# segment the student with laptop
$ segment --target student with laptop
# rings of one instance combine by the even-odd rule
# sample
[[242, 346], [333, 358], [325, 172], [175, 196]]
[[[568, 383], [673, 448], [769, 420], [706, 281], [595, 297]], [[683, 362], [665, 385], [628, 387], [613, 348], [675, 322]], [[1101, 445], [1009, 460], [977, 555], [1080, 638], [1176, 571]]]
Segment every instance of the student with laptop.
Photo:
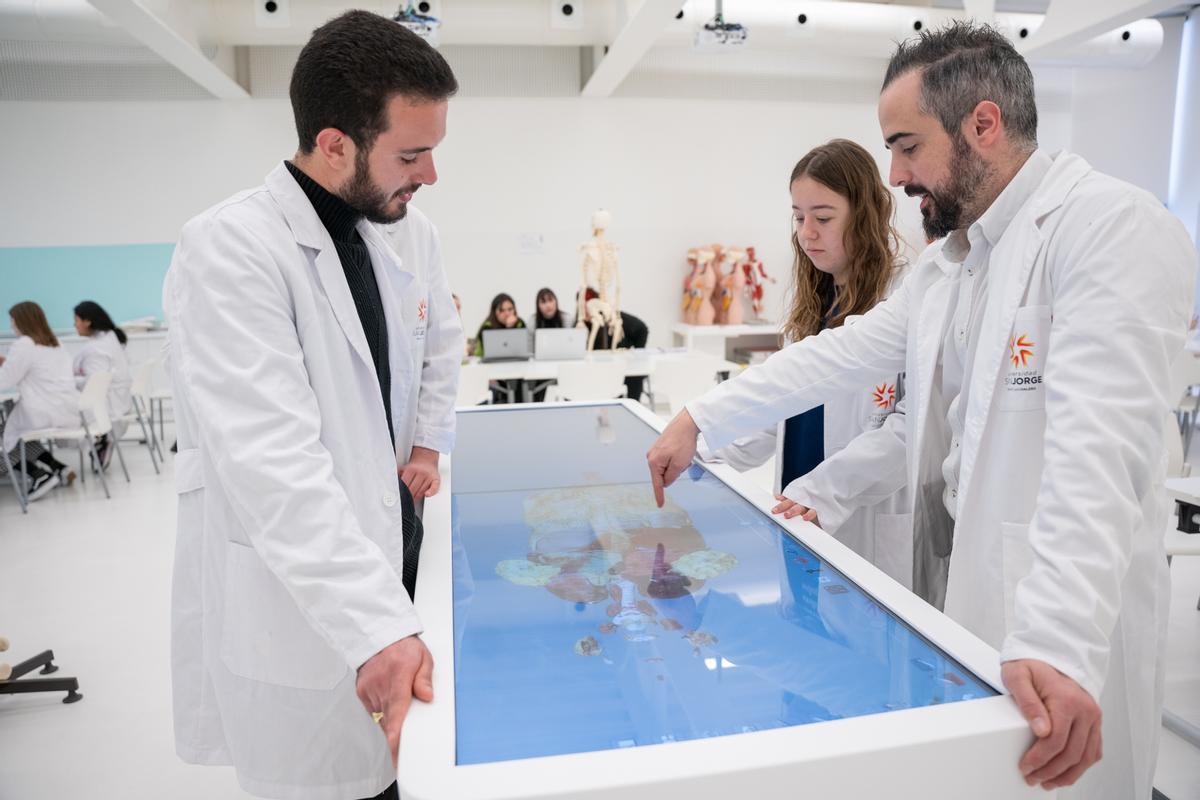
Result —
[[549, 328], [572, 328], [574, 324], [574, 318], [560, 308], [556, 294], [548, 287], [539, 290], [536, 296], [536, 311], [531, 320], [531, 327], [536, 329]]
[[[493, 334], [526, 328], [525, 322], [518, 316], [513, 298], [508, 293], [500, 293], [493, 298], [488, 316], [479, 327], [475, 340], [474, 355], [481, 357], [484, 361], [493, 360], [507, 360], [511, 358], [526, 358], [530, 357], [528, 341], [524, 341], [524, 349], [518, 357], [516, 352], [521, 342], [506, 336], [497, 337]], [[491, 381], [489, 385], [493, 396], [493, 403], [513, 402], [518, 396], [520, 384], [516, 379], [503, 381]], [[487, 352], [488, 339], [492, 339], [492, 353]]]
[[474, 355], [482, 357], [486, 355], [484, 347], [484, 339], [483, 334], [485, 330], [498, 329], [525, 328], [526, 324], [517, 314], [513, 298], [504, 292], [495, 296], [491, 303], [489, 316], [482, 323], [475, 338], [476, 343]]

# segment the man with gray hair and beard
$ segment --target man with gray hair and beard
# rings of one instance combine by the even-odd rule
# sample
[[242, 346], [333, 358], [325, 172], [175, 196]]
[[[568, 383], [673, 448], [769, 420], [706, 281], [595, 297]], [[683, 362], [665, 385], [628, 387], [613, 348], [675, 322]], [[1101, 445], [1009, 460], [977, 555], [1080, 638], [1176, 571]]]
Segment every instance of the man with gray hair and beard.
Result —
[[[879, 102], [880, 129], [891, 154], [890, 182], [920, 200], [928, 247], [900, 289], [857, 323], [799, 341], [686, 406], [647, 454], [657, 500], [691, 461], [701, 432], [712, 449], [806, 410], [884, 370], [908, 372], [905, 422], [865, 434], [818, 468], [845, 477], [824, 484], [866, 487], [907, 480], [914, 490], [914, 590], [999, 651], [1004, 682], [1036, 738], [1017, 765], [1028, 783], [1087, 800], [1146, 800], [1151, 794], [1162, 705], [1163, 653], [1169, 582], [1162, 540], [1168, 512], [1164, 481], [1170, 363], [1181, 352], [1191, 308], [1197, 255], [1183, 227], [1146, 191], [1098, 173], [1077, 155], [1039, 150], [1033, 74], [1009, 41], [992, 27], [958, 23], [901, 44], [890, 61]], [[790, 494], [778, 512], [853, 506], [857, 498]]]

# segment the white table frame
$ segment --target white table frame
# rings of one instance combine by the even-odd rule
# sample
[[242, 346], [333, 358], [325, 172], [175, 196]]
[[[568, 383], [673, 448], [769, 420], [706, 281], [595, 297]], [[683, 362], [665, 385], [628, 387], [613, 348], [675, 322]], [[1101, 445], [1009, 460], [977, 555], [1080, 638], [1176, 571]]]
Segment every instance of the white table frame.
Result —
[[[1055, 796], [1024, 784], [1016, 764], [1034, 738], [1013, 702], [1004, 696], [743, 734], [638, 747], [463, 766], [455, 765], [455, 721], [450, 458], [442, 460], [442, 491], [425, 502], [425, 532], [415, 603], [426, 627], [423, 638], [434, 656], [434, 702], [414, 704], [405, 723], [400, 747], [399, 786], [405, 800], [514, 800], [521, 798], [656, 800], [666, 797], [712, 800], [746, 797], [767, 800], [801, 797], [920, 797], [924, 800], [1015, 800]], [[794, 537], [986, 682], [1003, 692], [997, 652], [912, 594], [823, 531], [804, 521], [775, 519]], [[770, 494], [724, 465], [700, 465], [767, 514], [774, 501]], [[629, 401], [618, 401], [658, 432], [665, 424], [647, 409]], [[459, 409], [463, 413], [496, 413], [511, 407]], [[536, 408], [602, 405], [595, 403], [537, 404]]]

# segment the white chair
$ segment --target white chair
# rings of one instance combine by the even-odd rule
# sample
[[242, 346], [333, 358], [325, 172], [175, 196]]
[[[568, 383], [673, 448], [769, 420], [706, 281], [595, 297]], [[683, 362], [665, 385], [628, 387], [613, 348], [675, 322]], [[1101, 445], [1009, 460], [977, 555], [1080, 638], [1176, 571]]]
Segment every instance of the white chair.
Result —
[[716, 380], [716, 367], [709, 369], [703, 365], [698, 368], [696, 362], [661, 358], [656, 363], [651, 374], [651, 381], [655, 405], [665, 394], [671, 418], [680, 412], [686, 403], [702, 395], [715, 386]]
[[480, 364], [465, 364], [460, 369], [457, 395], [455, 407], [467, 407], [479, 405], [490, 401], [489, 382], [486, 371]]
[[1193, 387], [1200, 385], [1200, 357], [1187, 350], [1183, 350], [1176, 356], [1171, 368], [1171, 380], [1169, 397], [1178, 398], [1174, 411], [1182, 438], [1184, 460], [1186, 461], [1194, 429], [1200, 414], [1200, 393], [1195, 393]]
[[149, 417], [148, 404], [149, 400], [151, 380], [157, 365], [153, 359], [137, 365], [132, 371], [131, 392], [132, 412], [113, 420], [114, 423], [121, 422], [128, 423], [137, 422], [141, 428], [144, 440], [151, 458], [156, 474], [160, 472], [155, 452], [156, 444], [152, 422], [148, 425]]
[[[86, 471], [84, 467], [84, 444], [90, 452], [107, 498], [111, 498], [99, 456], [95, 448], [94, 437], [111, 433], [112, 427], [109, 415], [107, 396], [112, 378], [111, 372], [98, 372], [90, 377], [82, 390], [79, 401], [80, 427], [47, 428], [25, 432], [18, 438], [21, 472], [27, 475], [26, 445], [30, 442], [46, 442], [52, 447], [55, 441], [74, 441], [78, 447], [80, 460], [79, 476], [82, 482], [86, 480]], [[130, 478], [116, 437], [110, 437], [127, 482]], [[20, 497], [23, 512], [28, 513], [23, 491]]]
[[588, 401], [611, 400], [625, 395], [624, 371], [620, 363], [603, 361], [587, 360], [583, 361], [561, 362], [558, 367], [557, 384], [548, 388], [547, 394], [558, 400]]
[[[143, 364], [147, 369], [147, 378], [141, 401], [142, 408], [147, 414], [147, 419], [152, 445], [157, 452], [160, 463], [165, 461], [161, 442], [165, 437], [165, 420], [164, 403], [173, 400], [173, 394], [170, 388], [159, 388], [170, 384], [165, 371], [165, 361], [162, 357], [149, 360]], [[158, 422], [158, 433], [155, 432], [155, 423], [156, 417]]]

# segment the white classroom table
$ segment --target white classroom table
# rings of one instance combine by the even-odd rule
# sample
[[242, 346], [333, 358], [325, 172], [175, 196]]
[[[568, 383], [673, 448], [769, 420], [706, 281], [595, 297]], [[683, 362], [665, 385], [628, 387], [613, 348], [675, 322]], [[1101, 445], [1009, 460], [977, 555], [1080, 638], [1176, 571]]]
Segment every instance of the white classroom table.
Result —
[[618, 363], [621, 367], [625, 377], [652, 377], [655, 365], [664, 361], [681, 362], [693, 365], [697, 371], [706, 370], [711, 371], [715, 379], [723, 379], [742, 370], [743, 365], [704, 353], [649, 348], [636, 350], [592, 351], [582, 360], [535, 360], [484, 362], [473, 356], [463, 364], [463, 370], [478, 370], [483, 372], [489, 381], [522, 380], [522, 399], [529, 400], [528, 384], [549, 382], [557, 379], [561, 365], [568, 363]]
[[735, 350], [745, 347], [778, 349], [780, 344], [779, 325], [774, 322], [765, 322], [734, 325], [694, 325], [683, 323], [678, 323], [672, 326], [673, 344], [691, 351], [700, 352], [723, 359], [732, 358]]

